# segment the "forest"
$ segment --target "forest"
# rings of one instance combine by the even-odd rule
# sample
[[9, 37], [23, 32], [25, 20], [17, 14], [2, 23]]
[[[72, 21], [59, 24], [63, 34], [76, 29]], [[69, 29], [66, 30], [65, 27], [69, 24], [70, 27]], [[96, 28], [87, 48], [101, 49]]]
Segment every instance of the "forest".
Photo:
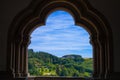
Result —
[[29, 76], [46, 76], [50, 77], [48, 76], [61, 77], [91, 77], [93, 70], [93, 59], [91, 58], [83, 58], [82, 56], [73, 54], [67, 55], [61, 56], [63, 57], [58, 57], [46, 52], [38, 51], [40, 52], [34, 52], [33, 49], [29, 49], [28, 52], [28, 68]]

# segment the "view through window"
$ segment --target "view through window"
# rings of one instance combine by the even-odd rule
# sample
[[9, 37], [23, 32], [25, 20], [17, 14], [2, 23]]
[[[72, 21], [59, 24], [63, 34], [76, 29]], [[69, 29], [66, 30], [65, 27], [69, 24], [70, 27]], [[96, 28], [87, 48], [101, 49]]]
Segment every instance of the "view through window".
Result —
[[28, 66], [29, 76], [45, 76], [64, 77], [91, 77], [93, 70], [93, 61], [92, 46], [89, 42], [90, 40], [89, 38], [90, 36], [86, 30], [79, 26], [77, 26], [75, 25], [73, 17], [68, 13], [64, 11], [58, 10], [49, 15], [46, 21], [46, 25], [45, 26], [41, 26], [35, 30], [33, 32], [31, 35], [31, 43], [28, 48]]

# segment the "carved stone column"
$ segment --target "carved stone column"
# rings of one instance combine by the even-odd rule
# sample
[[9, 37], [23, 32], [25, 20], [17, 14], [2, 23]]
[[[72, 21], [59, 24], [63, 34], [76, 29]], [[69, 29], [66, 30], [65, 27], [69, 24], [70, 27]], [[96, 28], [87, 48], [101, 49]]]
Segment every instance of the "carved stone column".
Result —
[[24, 57], [23, 59], [24, 55], [24, 49], [23, 44], [24, 46], [23, 41], [20, 46], [20, 71], [21, 77], [22, 77], [24, 69], [24, 64], [23, 66], [24, 62]]
[[12, 50], [11, 55], [12, 53], [12, 60], [11, 58], [12, 62], [12, 74], [14, 78], [15, 76], [15, 43], [11, 44], [12, 46]]
[[[15, 43], [13, 42], [11, 42], [9, 46], [10, 46], [9, 51], [9, 55], [7, 55], [7, 56], [9, 60], [8, 62], [10, 63], [7, 64], [7, 68], [9, 72], [10, 76], [15, 77], [15, 48], [14, 50]], [[8, 66], [9, 65], [11, 66]]]
[[[113, 48], [109, 46], [110, 44], [110, 43], [109, 39], [106, 39], [105, 48], [107, 49], [106, 52], [108, 54], [105, 54], [106, 58], [105, 56], [106, 66], [106, 76], [105, 74], [106, 79], [109, 79], [111, 77], [113, 69], [112, 65], [114, 65], [110, 63], [113, 63], [112, 56], [113, 58], [113, 54], [110, 52], [113, 52], [112, 48], [113, 50]], [[109, 36], [105, 37], [108, 38], [109, 38]], [[112, 40], [112, 39], [111, 38], [111, 40]]]
[[106, 64], [105, 59], [106, 58], [108, 57], [104, 55], [106, 55], [105, 46], [105, 42], [106, 44], [105, 38], [106, 38], [104, 34], [100, 34], [98, 37], [98, 39], [100, 46], [100, 67], [101, 65], [100, 70], [100, 77], [101, 79], [105, 79], [106, 69], [107, 62]]
[[97, 38], [97, 35], [92, 36], [94, 35], [90, 36], [90, 43], [92, 44], [93, 50], [93, 64], [94, 62], [93, 67], [94, 68], [93, 75], [94, 78], [99, 78], [100, 70], [100, 65], [99, 67], [100, 61], [99, 57], [100, 55], [100, 51], [99, 53], [100, 49], [99, 51], [99, 46]]
[[15, 57], [15, 77], [20, 77], [20, 67], [21, 69], [20, 64], [20, 45], [22, 41], [22, 36], [20, 35], [16, 35], [15, 40], [14, 38], [15, 42], [14, 48], [15, 50], [15, 55], [14, 53]]
[[27, 77], [28, 71], [28, 49], [27, 49], [30, 42], [30, 36], [28, 35], [23, 35], [22, 49], [22, 55], [21, 59], [23, 62], [22, 61], [23, 65], [22, 64], [23, 68], [22, 66], [23, 70], [22, 68], [23, 72], [21, 76], [23, 77]]

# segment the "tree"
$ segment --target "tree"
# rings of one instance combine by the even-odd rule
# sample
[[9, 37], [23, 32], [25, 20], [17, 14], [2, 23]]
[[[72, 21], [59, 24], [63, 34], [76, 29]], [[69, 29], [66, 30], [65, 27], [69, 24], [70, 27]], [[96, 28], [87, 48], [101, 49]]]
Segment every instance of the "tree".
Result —
[[28, 51], [28, 70], [30, 74], [30, 75], [35, 76], [64, 76], [79, 77], [90, 77], [93, 71], [93, 62], [92, 58], [89, 58], [85, 59], [81, 57], [83, 56], [77, 55], [66, 55], [60, 58], [45, 52], [35, 52], [31, 49], [29, 50]]

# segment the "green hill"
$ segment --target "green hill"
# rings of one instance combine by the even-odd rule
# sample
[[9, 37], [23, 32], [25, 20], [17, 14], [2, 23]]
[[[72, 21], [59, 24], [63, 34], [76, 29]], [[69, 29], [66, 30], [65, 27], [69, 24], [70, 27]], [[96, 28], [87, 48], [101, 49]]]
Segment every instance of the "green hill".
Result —
[[81, 57], [83, 56], [77, 55], [66, 55], [62, 57], [61, 58], [53, 55], [49, 53], [43, 52], [35, 52], [31, 49], [29, 49], [28, 52], [28, 69], [31, 76], [61, 76], [76, 77], [90, 77], [93, 71], [93, 63], [92, 58], [89, 58], [85, 59]]

